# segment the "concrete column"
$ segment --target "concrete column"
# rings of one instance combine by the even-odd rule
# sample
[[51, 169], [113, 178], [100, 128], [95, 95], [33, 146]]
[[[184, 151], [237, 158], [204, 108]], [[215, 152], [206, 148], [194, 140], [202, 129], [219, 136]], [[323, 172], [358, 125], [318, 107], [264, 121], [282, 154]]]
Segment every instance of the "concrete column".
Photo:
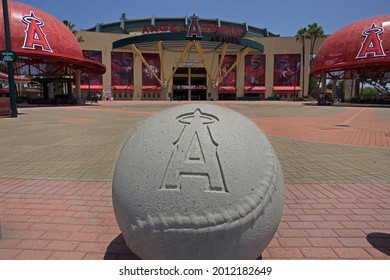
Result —
[[48, 94], [49, 100], [54, 99], [53, 83], [49, 82], [51, 83], [48, 83]]
[[265, 99], [274, 95], [273, 90], [274, 69], [274, 54], [271, 49], [269, 49], [266, 54], [265, 60], [266, 58], [265, 71], [266, 71], [265, 78], [265, 87], [266, 85]]
[[354, 97], [357, 96], [357, 92], [356, 88], [357, 88], [358, 81], [353, 78], [352, 79], [344, 80], [344, 93], [345, 99], [350, 100]]
[[326, 94], [326, 74], [323, 74], [321, 78], [321, 80], [322, 78], [321, 83], [322, 88], [321, 86], [321, 92], [325, 94]]
[[245, 78], [244, 80], [245, 74], [245, 58], [240, 61], [241, 62], [237, 65], [236, 74], [236, 86], [237, 90], [236, 93], [236, 97], [244, 97], [244, 92]]
[[140, 58], [136, 55], [134, 55], [134, 87], [133, 100], [141, 100], [142, 88], [142, 62]]
[[336, 101], [336, 89], [337, 89], [336, 87], [337, 81], [336, 79], [332, 79], [332, 100], [335, 101]]
[[170, 87], [166, 86], [168, 87], [163, 88], [165, 87], [161, 87], [160, 94], [160, 100], [169, 100], [169, 98], [168, 94], [169, 90], [173, 91], [172, 90], [172, 88], [170, 89]]
[[81, 91], [80, 82], [80, 76], [81, 72], [80, 70], [76, 70], [74, 75], [75, 79], [75, 86], [76, 102], [79, 105], [83, 104], [82, 103]]

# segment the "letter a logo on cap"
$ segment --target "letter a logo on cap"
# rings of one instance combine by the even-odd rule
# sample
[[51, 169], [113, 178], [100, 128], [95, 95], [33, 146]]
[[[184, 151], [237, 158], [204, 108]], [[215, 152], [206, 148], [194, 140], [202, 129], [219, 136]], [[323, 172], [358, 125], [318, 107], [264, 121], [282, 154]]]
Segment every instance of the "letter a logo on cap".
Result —
[[25, 38], [24, 43], [22, 48], [29, 49], [36, 49], [36, 47], [40, 47], [42, 51], [51, 52], [53, 52], [46, 38], [46, 34], [42, 31], [42, 27], [44, 26], [44, 22], [39, 18], [35, 16], [34, 12], [30, 11], [30, 15], [26, 15], [22, 17], [22, 23], [23, 21], [26, 25], [27, 23], [27, 29], [25, 31]]
[[187, 36], [185, 37], [192, 38], [202, 38], [201, 30], [199, 24], [198, 19], [199, 21], [199, 17], [194, 15], [190, 17], [189, 16], [190, 22], [190, 24], [187, 31]]
[[356, 58], [369, 58], [368, 54], [371, 54], [373, 58], [374, 57], [379, 57], [386, 56], [383, 49], [382, 42], [379, 35], [383, 33], [384, 29], [374, 25], [376, 24], [371, 24], [373, 25], [369, 28], [363, 31], [362, 34], [365, 38], [362, 44], [359, 52]]

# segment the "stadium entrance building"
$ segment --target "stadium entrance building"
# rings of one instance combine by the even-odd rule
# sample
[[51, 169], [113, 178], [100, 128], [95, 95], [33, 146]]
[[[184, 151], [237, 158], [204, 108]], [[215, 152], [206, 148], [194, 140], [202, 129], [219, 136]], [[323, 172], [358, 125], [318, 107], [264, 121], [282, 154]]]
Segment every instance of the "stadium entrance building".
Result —
[[[85, 94], [93, 92], [102, 94], [103, 99], [128, 100], [259, 100], [269, 99], [292, 100], [308, 94], [302, 92], [302, 81], [305, 80], [307, 90], [309, 71], [302, 72], [301, 61], [302, 45], [293, 37], [281, 37], [263, 28], [254, 27], [244, 23], [236, 23], [215, 19], [202, 19], [196, 15], [179, 18], [152, 18], [136, 20], [127, 20], [124, 14], [119, 22], [97, 25], [93, 28], [77, 32], [85, 40], [81, 44], [85, 58], [96, 60], [106, 65], [108, 71], [103, 75], [95, 74], [81, 75], [81, 88]], [[319, 39], [319, 46], [323, 39]]]

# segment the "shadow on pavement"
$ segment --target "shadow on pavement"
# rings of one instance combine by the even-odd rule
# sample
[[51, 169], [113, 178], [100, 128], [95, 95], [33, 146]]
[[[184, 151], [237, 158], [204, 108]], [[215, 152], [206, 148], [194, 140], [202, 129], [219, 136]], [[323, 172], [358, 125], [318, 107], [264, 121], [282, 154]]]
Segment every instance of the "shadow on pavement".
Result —
[[[115, 238], [113, 239], [107, 248], [106, 252], [104, 256], [104, 260], [140, 260], [140, 258], [131, 251], [127, 246], [121, 233]], [[262, 260], [262, 255], [261, 255], [256, 259], [258, 260]]]
[[132, 260], [139, 259], [139, 257], [132, 252], [127, 246], [121, 233], [115, 238], [113, 239], [107, 248], [106, 252], [104, 256], [104, 260], [115, 260], [119, 259], [124, 260]]
[[377, 232], [373, 232], [375, 233], [369, 233], [366, 238], [369, 243], [376, 249], [389, 256], [390, 256], [390, 234]]

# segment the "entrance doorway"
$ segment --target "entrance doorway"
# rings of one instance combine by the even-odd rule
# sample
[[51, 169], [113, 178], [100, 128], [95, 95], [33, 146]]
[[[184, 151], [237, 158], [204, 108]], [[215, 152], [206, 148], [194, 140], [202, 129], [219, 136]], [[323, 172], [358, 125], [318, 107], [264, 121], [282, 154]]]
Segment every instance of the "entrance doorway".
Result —
[[176, 74], [173, 78], [173, 100], [188, 100], [188, 91], [184, 86], [188, 84], [188, 78], [186, 77], [176, 76]]
[[207, 76], [205, 68], [178, 68], [173, 78], [173, 100], [207, 100]]

